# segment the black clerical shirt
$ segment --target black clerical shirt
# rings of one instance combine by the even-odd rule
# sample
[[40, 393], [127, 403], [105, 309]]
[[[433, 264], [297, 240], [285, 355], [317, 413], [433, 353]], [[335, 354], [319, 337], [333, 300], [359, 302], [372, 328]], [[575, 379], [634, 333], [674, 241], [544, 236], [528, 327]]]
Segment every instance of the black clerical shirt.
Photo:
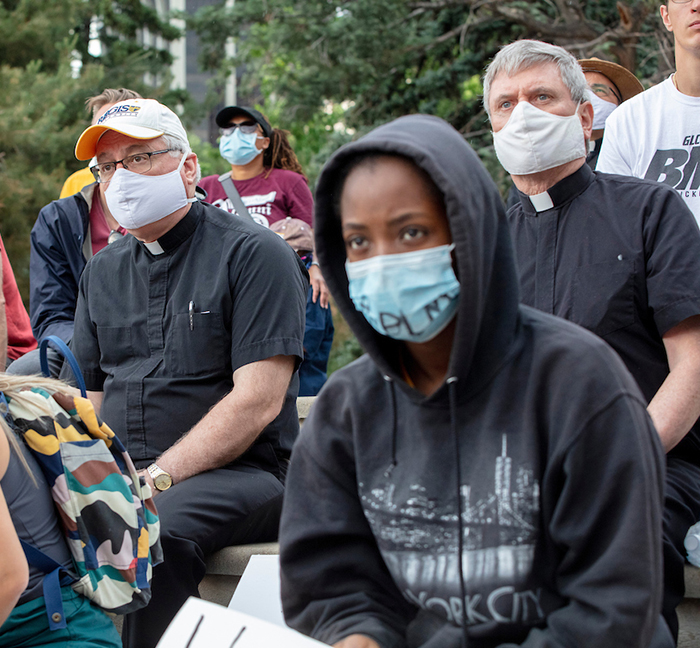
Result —
[[[520, 193], [520, 201], [507, 212], [516, 253], [523, 303], [574, 322], [599, 335], [615, 349], [637, 381], [647, 400], [651, 400], [669, 373], [669, 368], [662, 336], [686, 318], [700, 314], [700, 232], [692, 213], [674, 191], [661, 184], [633, 178], [594, 172], [586, 164], [543, 194], [533, 197]], [[700, 464], [700, 428], [697, 424], [671, 453]]]
[[[206, 415], [210, 408], [232, 389], [232, 374], [241, 366], [278, 355], [302, 357], [307, 284], [305, 268], [288, 244], [272, 231], [198, 201], [181, 221], [154, 244], [145, 245], [130, 235], [109, 246], [91, 259], [82, 275], [72, 345], [90, 391], [104, 391], [101, 416], [125, 442], [134, 460], [154, 460]], [[295, 373], [281, 414], [266, 428], [245, 456], [258, 465], [275, 460], [288, 455], [299, 428], [295, 404], [298, 379]]]

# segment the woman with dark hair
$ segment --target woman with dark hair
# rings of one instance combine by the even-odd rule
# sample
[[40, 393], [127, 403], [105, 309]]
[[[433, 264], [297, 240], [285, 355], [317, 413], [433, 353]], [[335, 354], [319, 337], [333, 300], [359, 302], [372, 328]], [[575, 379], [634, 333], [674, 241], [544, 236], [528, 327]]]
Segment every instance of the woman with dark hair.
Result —
[[296, 442], [288, 472], [280, 531], [281, 599], [287, 624], [335, 648], [619, 648], [669, 647], [674, 643], [660, 614], [662, 595], [661, 527], [664, 466], [662, 448], [638, 386], [616, 354], [603, 341], [575, 325], [521, 305], [513, 249], [500, 196], [483, 165], [459, 132], [435, 116], [411, 115], [386, 124], [335, 152], [323, 169], [316, 190], [316, 244], [320, 262], [338, 307], [367, 354], [332, 374], [316, 400]]
[[[216, 123], [221, 128], [220, 153], [231, 165], [231, 172], [221, 176], [213, 175], [203, 178], [199, 184], [207, 193], [207, 202], [231, 213], [236, 213], [234, 203], [229, 194], [234, 190], [224, 184], [230, 179], [251, 217], [265, 227], [285, 218], [296, 218], [313, 227], [313, 198], [301, 166], [289, 142], [287, 131], [271, 127], [265, 116], [256, 109], [246, 107], [230, 106], [223, 109], [217, 114]], [[314, 303], [320, 298], [321, 306], [327, 308], [329, 293], [315, 259], [309, 268]]]

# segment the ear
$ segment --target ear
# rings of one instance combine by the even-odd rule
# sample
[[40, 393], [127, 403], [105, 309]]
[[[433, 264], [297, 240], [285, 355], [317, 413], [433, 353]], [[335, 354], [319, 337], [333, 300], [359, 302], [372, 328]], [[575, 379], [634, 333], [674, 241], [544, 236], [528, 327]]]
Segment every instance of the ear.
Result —
[[590, 101], [585, 101], [580, 107], [578, 111], [586, 141], [590, 139], [592, 134], [594, 110]]
[[270, 146], [271, 140], [269, 137], [265, 137], [261, 140], [257, 140], [260, 142], [262, 150], [266, 150]]
[[673, 32], [673, 27], [669, 17], [668, 8], [666, 5], [660, 5], [660, 15], [665, 27], [669, 32]]
[[184, 178], [187, 191], [189, 197], [193, 196], [196, 184], [197, 166], [198, 165], [196, 153], [190, 152], [185, 161], [181, 173]]

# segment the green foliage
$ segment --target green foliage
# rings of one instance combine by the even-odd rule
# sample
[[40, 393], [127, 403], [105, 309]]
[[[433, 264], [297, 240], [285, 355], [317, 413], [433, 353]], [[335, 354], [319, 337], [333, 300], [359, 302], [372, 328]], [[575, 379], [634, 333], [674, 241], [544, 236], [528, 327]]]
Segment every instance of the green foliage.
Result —
[[[435, 114], [449, 121], [466, 136], [504, 193], [511, 183], [495, 157], [487, 117], [481, 106], [481, 76], [489, 60], [503, 44], [522, 37], [542, 38], [571, 48], [580, 57], [596, 55], [615, 60], [626, 46], [633, 62], [639, 61], [642, 76], [654, 76], [658, 67], [656, 3], [646, 1], [619, 3], [615, 0], [571, 1], [564, 12], [561, 3], [548, 0], [489, 3], [466, 0], [459, 2], [406, 2], [402, 0], [347, 0], [341, 3], [324, 0], [238, 0], [231, 11], [221, 3], [209, 6], [188, 18], [188, 26], [198, 32], [202, 41], [201, 66], [218, 74], [213, 92], [222, 88], [225, 77], [238, 65], [245, 65], [240, 93], [257, 97], [261, 108], [269, 113], [272, 123], [290, 129], [298, 155], [313, 182], [327, 155], [353, 136], [400, 115], [419, 112]], [[237, 34], [238, 57], [229, 59], [222, 55], [229, 35]], [[340, 134], [333, 129], [336, 123], [342, 126]], [[623, 26], [620, 11], [628, 17]], [[211, 98], [213, 106], [221, 97]], [[636, 57], [637, 48], [644, 56]]]
[[362, 348], [350, 329], [348, 325], [336, 307], [334, 303], [331, 303], [332, 312], [335, 331], [333, 342], [329, 358], [327, 374], [329, 375], [358, 358], [364, 353]]
[[[106, 87], [129, 87], [147, 96], [159, 98], [168, 104], [189, 107], [186, 95], [167, 91], [170, 56], [166, 51], [141, 46], [133, 36], [144, 26], [167, 41], [180, 33], [170, 25], [159, 20], [155, 12], [137, 0], [3, 0], [0, 4], [0, 100], [0, 227], [24, 300], [28, 299], [29, 234], [40, 209], [58, 196], [65, 177], [86, 164], [76, 160], [73, 153], [78, 136], [89, 123], [84, 104], [88, 97], [98, 94]], [[93, 25], [92, 37], [100, 35], [103, 42], [103, 56], [96, 58], [88, 53], [91, 21]], [[145, 72], [158, 81], [154, 88], [143, 81]], [[77, 75], [74, 66], [76, 62], [83, 65]]]
[[[407, 113], [437, 114], [461, 131], [480, 157], [505, 198], [511, 181], [494, 154], [489, 122], [481, 104], [481, 79], [486, 66], [501, 46], [518, 38], [538, 38], [570, 48], [578, 58], [593, 56], [615, 60], [651, 79], [665, 72], [662, 65], [670, 56], [658, 46], [667, 42], [657, 18], [658, 3], [648, 0], [504, 0], [497, 2], [472, 0], [237, 0], [231, 9], [222, 2], [202, 8], [193, 16], [182, 16], [201, 39], [200, 65], [215, 74], [208, 105], [220, 105], [225, 80], [236, 68], [244, 71], [239, 83], [239, 95], [252, 98], [275, 125], [290, 130], [295, 150], [313, 184], [325, 159], [340, 145], [378, 125]], [[350, 331], [338, 331], [332, 353], [331, 370], [356, 357], [360, 350]], [[233, 59], [225, 58], [226, 42], [235, 33], [237, 54]]]

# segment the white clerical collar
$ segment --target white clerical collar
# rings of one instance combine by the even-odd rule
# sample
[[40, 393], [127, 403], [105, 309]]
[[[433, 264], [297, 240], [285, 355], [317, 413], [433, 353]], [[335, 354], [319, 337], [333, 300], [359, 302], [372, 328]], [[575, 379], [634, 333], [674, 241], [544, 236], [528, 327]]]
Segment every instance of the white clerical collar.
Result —
[[537, 212], [545, 211], [554, 207], [554, 203], [552, 199], [547, 191], [533, 196], [528, 196], [533, 206]]
[[165, 251], [157, 240], [152, 242], [143, 242], [143, 245], [154, 255], [160, 255], [165, 253]]

